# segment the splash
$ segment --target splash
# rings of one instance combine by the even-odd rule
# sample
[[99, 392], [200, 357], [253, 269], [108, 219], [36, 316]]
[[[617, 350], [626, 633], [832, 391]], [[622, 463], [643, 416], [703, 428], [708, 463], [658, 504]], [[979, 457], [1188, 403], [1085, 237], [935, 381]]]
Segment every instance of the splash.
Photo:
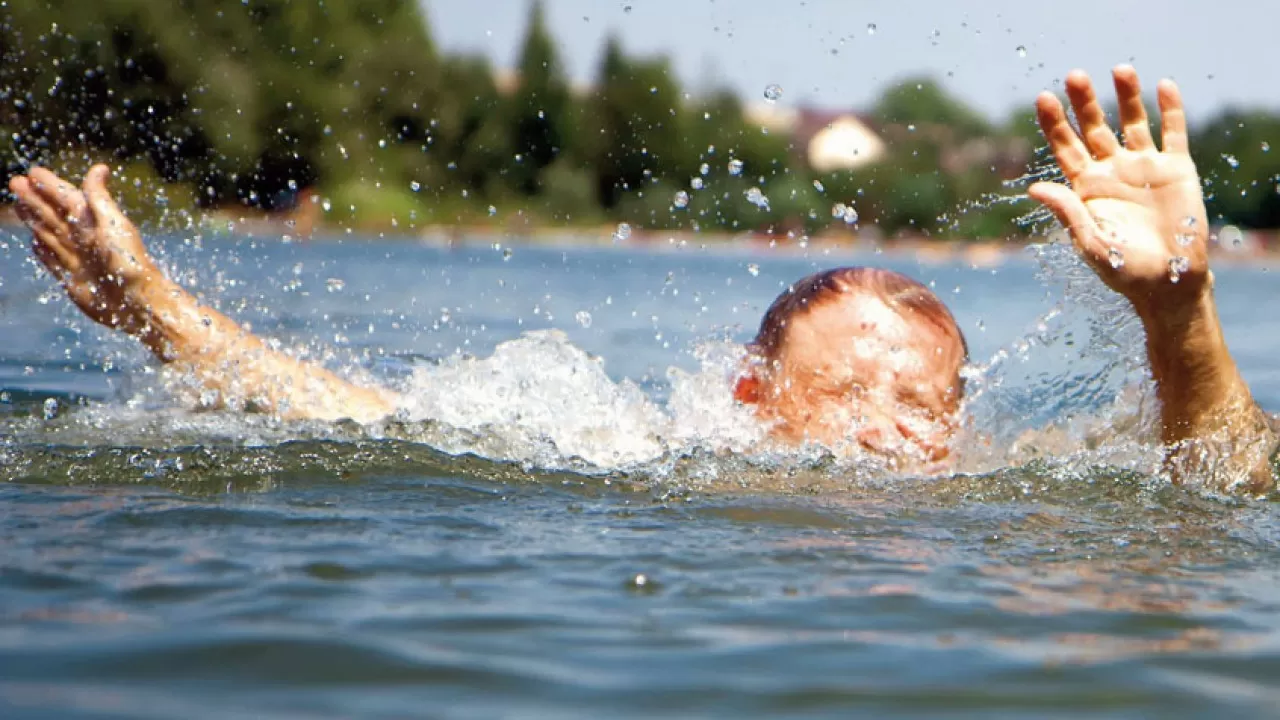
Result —
[[[157, 449], [213, 444], [258, 447], [317, 440], [357, 443], [368, 440], [406, 441], [455, 457], [473, 456], [540, 472], [568, 471], [586, 475], [623, 475], [667, 485], [769, 487], [846, 487], [855, 483], [893, 482], [893, 476], [869, 458], [835, 454], [821, 447], [781, 448], [769, 444], [767, 429], [733, 397], [732, 385], [744, 359], [741, 345], [707, 340], [694, 349], [698, 370], [668, 369], [665, 392], [650, 392], [628, 379], [611, 379], [602, 360], [573, 345], [561, 331], [535, 331], [498, 345], [488, 358], [457, 354], [435, 361], [420, 361], [394, 383], [404, 399], [396, 417], [373, 425], [280, 422], [267, 416], [226, 412], [192, 412], [172, 407], [174, 382], [160, 374], [134, 379], [126, 403], [92, 404], [49, 420], [36, 415], [9, 423], [18, 443], [94, 447], [110, 436], [112, 445]], [[967, 369], [966, 435], [959, 444], [960, 471], [986, 473], [1045, 459], [1078, 468], [1106, 465], [1148, 472], [1159, 462], [1146, 441], [1153, 418], [1136, 319], [1061, 243], [1036, 247], [1043, 282], [1064, 287], [1063, 299], [1024, 336], [983, 363]]]
[[965, 371], [968, 393], [965, 408], [975, 451], [965, 459], [967, 469], [985, 471], [1053, 458], [1071, 464], [1104, 464], [1147, 473], [1156, 473], [1160, 455], [1154, 440], [1158, 411], [1147, 366], [1141, 324], [1128, 302], [1105, 286], [1094, 272], [1081, 260], [1060, 229], [1050, 234], [1048, 242], [1028, 248], [1039, 264], [1038, 280], [1060, 299], [1018, 340]]
[[[433, 438], [441, 449], [455, 454], [480, 450], [488, 456], [554, 468], [576, 459], [594, 467], [613, 468], [649, 461], [665, 453], [665, 418], [661, 410], [629, 379], [615, 384], [604, 371], [603, 362], [569, 343], [559, 331], [538, 331], [499, 345], [489, 358], [453, 356], [439, 363], [417, 368], [402, 391], [401, 420], [441, 423], [456, 432]], [[471, 443], [480, 439], [480, 449]]]
[[765, 448], [765, 429], [747, 408], [733, 401], [731, 384], [744, 356], [742, 347], [726, 342], [704, 342], [693, 351], [701, 366], [695, 373], [673, 368], [667, 371], [669, 390], [664, 404], [629, 380], [614, 381], [606, 372], [603, 361], [572, 345], [561, 331], [549, 330], [530, 332], [517, 339], [500, 344], [488, 358], [457, 355], [434, 364], [419, 366], [399, 389], [405, 398], [392, 433], [397, 437], [423, 442], [451, 454], [475, 453], [493, 459], [518, 462], [532, 467], [597, 472], [636, 470], [696, 452], [754, 454]]

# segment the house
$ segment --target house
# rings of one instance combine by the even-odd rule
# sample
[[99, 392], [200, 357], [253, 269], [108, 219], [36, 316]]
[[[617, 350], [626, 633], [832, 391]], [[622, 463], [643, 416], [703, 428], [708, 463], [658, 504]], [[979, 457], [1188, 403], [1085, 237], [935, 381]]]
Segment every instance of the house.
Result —
[[810, 167], [820, 173], [855, 169], [876, 163], [886, 155], [887, 149], [886, 143], [868, 119], [850, 111], [826, 111], [809, 108], [795, 108], [764, 105], [756, 105], [746, 109], [746, 120], [774, 132], [782, 132], [790, 136]]

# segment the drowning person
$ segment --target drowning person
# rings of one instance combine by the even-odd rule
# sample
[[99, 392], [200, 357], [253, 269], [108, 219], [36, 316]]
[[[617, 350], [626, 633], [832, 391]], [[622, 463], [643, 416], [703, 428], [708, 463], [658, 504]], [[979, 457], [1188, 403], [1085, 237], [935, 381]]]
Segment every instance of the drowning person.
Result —
[[[1061, 101], [1047, 91], [1036, 98], [1037, 120], [1069, 185], [1041, 182], [1029, 187], [1029, 195], [1049, 208], [1069, 231], [1076, 249], [1102, 280], [1132, 304], [1144, 328], [1148, 358], [1160, 406], [1160, 432], [1172, 477], [1182, 481], [1209, 476], [1215, 487], [1260, 492], [1274, 485], [1269, 459], [1277, 436], [1250, 393], [1226, 347], [1215, 306], [1207, 253], [1208, 222], [1199, 179], [1191, 158], [1182, 99], [1174, 82], [1165, 79], [1158, 88], [1163, 143], [1155, 147], [1134, 68], [1122, 65], [1113, 71], [1124, 141], [1108, 126], [1088, 75], [1074, 70], [1066, 79], [1067, 93], [1081, 132], [1072, 129]], [[755, 340], [748, 347], [751, 360], [734, 389], [736, 400], [752, 407], [778, 442], [855, 449], [885, 460], [900, 471], [933, 473], [947, 469], [952, 458], [963, 394], [961, 371], [968, 355], [963, 336], [945, 304], [924, 286], [900, 274], [873, 268], [841, 268], [806, 277], [784, 292], [766, 312]], [[138, 230], [123, 214], [106, 187], [109, 170], [100, 164], [89, 171], [80, 190], [42, 168], [11, 180], [20, 216], [33, 233], [33, 252], [88, 318], [137, 338], [162, 362], [182, 367], [209, 393], [289, 419], [374, 421], [395, 414], [400, 398], [388, 390], [355, 385], [322, 368], [282, 353], [165, 277], [146, 251]]]

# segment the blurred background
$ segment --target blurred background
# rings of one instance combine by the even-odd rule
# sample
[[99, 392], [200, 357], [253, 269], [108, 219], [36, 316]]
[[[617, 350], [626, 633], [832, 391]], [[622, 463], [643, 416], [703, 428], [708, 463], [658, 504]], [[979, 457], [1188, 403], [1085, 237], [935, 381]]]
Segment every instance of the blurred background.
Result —
[[1047, 166], [1030, 107], [1035, 94], [1078, 65], [1100, 76], [1115, 62], [1134, 61], [1152, 88], [1158, 75], [1178, 78], [1192, 107], [1195, 152], [1209, 189], [1211, 217], [1265, 250], [1280, 216], [1280, 118], [1275, 82], [1257, 80], [1280, 9], [1269, 4], [1225, 3], [1176, 10], [1163, 4], [1082, 2], [1060, 9], [1006, 2], [960, 3], [927, 0], [899, 3], [564, 0], [464, 2], [449, 0], [109, 0], [100, 2], [6, 0], [0, 4], [0, 120], [5, 177], [38, 162], [77, 175], [92, 161], [110, 161], [125, 177], [117, 185], [131, 211], [168, 230], [205, 225], [299, 236], [340, 229], [403, 233], [485, 231], [524, 237], [575, 228], [587, 239], [645, 239], [647, 231], [702, 233], [708, 240], [754, 233], [785, 242], [809, 237], [1018, 240], [1028, 233], [1021, 180]]

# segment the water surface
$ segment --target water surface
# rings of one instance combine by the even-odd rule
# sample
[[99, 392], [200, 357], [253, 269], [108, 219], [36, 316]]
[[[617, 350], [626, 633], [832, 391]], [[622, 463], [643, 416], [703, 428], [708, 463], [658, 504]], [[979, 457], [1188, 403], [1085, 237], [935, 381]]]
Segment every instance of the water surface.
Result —
[[[1214, 498], [1153, 479], [1138, 431], [1106, 424], [1137, 409], [1134, 329], [1116, 307], [1059, 260], [1047, 274], [1028, 256], [994, 268], [924, 264], [882, 254], [773, 254], [667, 246], [658, 251], [476, 246], [453, 250], [371, 239], [297, 246], [239, 240], [167, 238], [162, 254], [187, 282], [234, 316], [328, 363], [419, 393], [418, 416], [372, 428], [281, 423], [177, 408], [137, 348], [78, 319], [11, 241], [1, 268], [0, 437], [0, 713], [7, 717], [802, 716], [1148, 716], [1267, 715], [1280, 703], [1280, 555], [1272, 503]], [[995, 444], [979, 472], [943, 478], [892, 478], [819, 456], [770, 457], [735, 448], [744, 431], [722, 406], [724, 343], [749, 338], [762, 311], [786, 283], [816, 269], [851, 263], [887, 264], [933, 284], [967, 332], [982, 390], [972, 410]], [[1223, 267], [1217, 274], [1228, 340], [1261, 402], [1280, 410], [1280, 372], [1272, 361], [1280, 320], [1267, 308], [1272, 273]], [[1090, 446], [1027, 462], [1006, 448], [1020, 432], [1052, 420], [1089, 425]]]

